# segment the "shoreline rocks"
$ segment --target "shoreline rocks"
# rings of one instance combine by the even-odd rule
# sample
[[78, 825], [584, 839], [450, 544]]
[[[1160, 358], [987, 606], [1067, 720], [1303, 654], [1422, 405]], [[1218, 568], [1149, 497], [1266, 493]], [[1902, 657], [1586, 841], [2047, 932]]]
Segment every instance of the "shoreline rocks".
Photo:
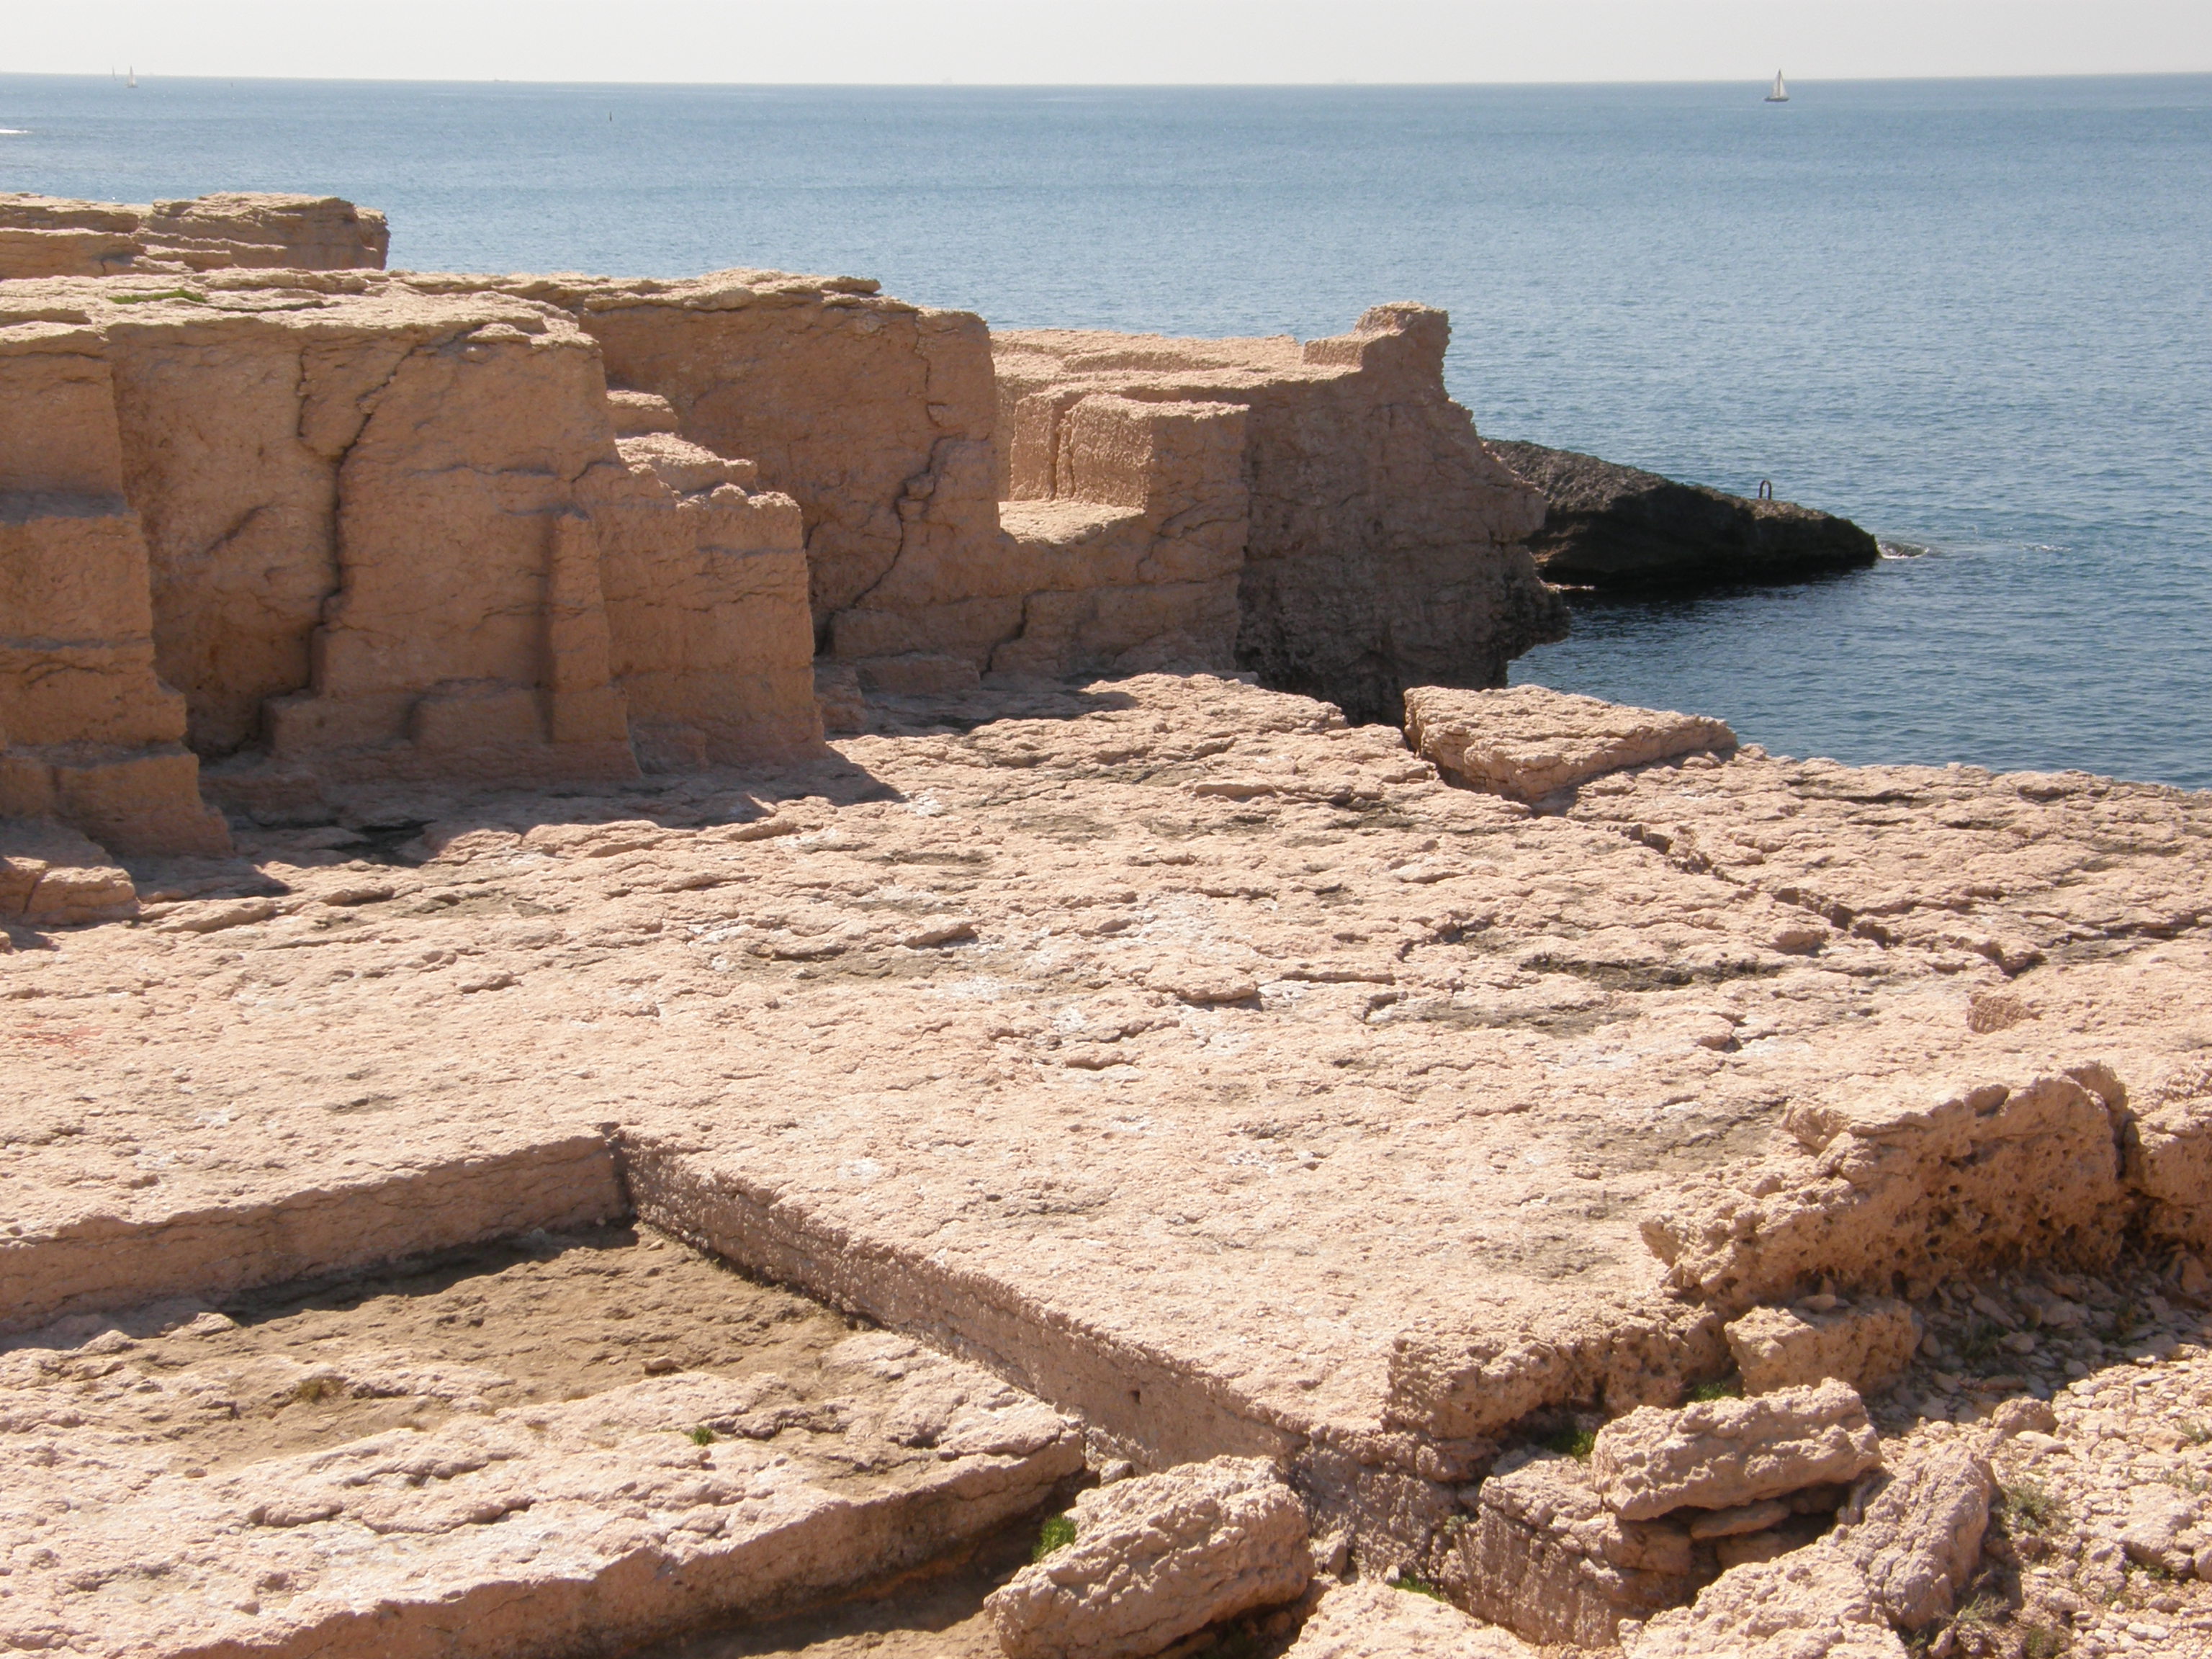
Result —
[[1486, 439], [1490, 453], [1546, 497], [1550, 511], [1527, 545], [1547, 582], [1608, 591], [1739, 582], [1791, 581], [1873, 565], [1880, 556], [1876, 538], [1847, 519], [1784, 501], [1747, 499], [1583, 454], [1528, 443]]

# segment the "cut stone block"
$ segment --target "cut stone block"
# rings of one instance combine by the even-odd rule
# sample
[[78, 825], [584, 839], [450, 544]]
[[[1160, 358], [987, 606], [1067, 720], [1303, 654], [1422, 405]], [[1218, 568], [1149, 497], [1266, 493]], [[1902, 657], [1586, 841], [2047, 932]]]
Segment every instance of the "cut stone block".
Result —
[[1305, 1508], [1270, 1464], [1260, 1460], [1220, 1458], [1087, 1491], [1070, 1510], [1075, 1540], [1018, 1572], [988, 1602], [1001, 1646], [1011, 1659], [1142, 1659], [1218, 1620], [1296, 1599], [1312, 1577]]
[[1695, 753], [1731, 753], [1737, 746], [1734, 732], [1723, 722], [1705, 717], [1638, 708], [1529, 685], [1479, 692], [1424, 685], [1406, 692], [1406, 727], [1410, 745], [1451, 776], [1474, 787], [1532, 803], [1605, 774]]
[[1608, 1509], [1626, 1520], [1648, 1520], [1687, 1506], [1719, 1510], [1792, 1493], [1808, 1486], [1850, 1480], [1881, 1462], [1880, 1444], [1860, 1395], [1849, 1384], [1832, 1382], [1742, 1399], [1700, 1401], [1674, 1410], [1644, 1407], [1599, 1430], [1590, 1459], [1591, 1482]]
[[1905, 1371], [1920, 1337], [1918, 1321], [1908, 1305], [1893, 1298], [1877, 1297], [1824, 1308], [1802, 1302], [1791, 1308], [1759, 1308], [1726, 1326], [1725, 1336], [1748, 1393], [1759, 1394], [1834, 1379], [1844, 1381], [1864, 1394], [1876, 1393]]
[[1717, 1370], [1722, 1364], [1718, 1321], [1710, 1311], [1665, 1298], [1562, 1298], [1517, 1322], [1494, 1320], [1469, 1329], [1444, 1322], [1425, 1322], [1395, 1340], [1391, 1355], [1386, 1422], [1449, 1440], [1494, 1436], [1538, 1408], [1565, 1401], [1588, 1401], [1618, 1412], [1641, 1404], [1670, 1404], [1680, 1396], [1686, 1377]]
[[1534, 1642], [1611, 1646], [1623, 1621], [1647, 1619], [1661, 1609], [1686, 1602], [1715, 1571], [1710, 1549], [1695, 1546], [1686, 1528], [1676, 1522], [1629, 1522], [1607, 1511], [1583, 1465], [1562, 1455], [1541, 1454], [1516, 1463], [1510, 1455], [1481, 1486], [1474, 1524], [1458, 1531], [1441, 1572], [1445, 1589], [1478, 1617], [1506, 1626]]

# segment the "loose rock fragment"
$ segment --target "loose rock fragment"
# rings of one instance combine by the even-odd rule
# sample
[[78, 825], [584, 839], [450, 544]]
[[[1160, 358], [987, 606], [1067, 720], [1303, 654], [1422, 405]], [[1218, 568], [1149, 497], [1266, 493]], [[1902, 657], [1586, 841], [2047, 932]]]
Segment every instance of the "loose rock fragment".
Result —
[[1833, 1551], [1817, 1546], [1768, 1561], [1733, 1567], [1700, 1593], [1692, 1607], [1663, 1613], [1623, 1642], [1625, 1659], [1905, 1659], [1907, 1650], [1885, 1620], [1864, 1577], [1855, 1565]]
[[1726, 1326], [1725, 1336], [1748, 1393], [1758, 1394], [1838, 1378], [1868, 1394], [1876, 1392], [1905, 1370], [1920, 1336], [1918, 1322], [1909, 1306], [1893, 1298], [1871, 1298], [1823, 1309], [1802, 1303], [1792, 1308], [1759, 1308]]
[[1791, 1389], [1745, 1399], [1701, 1401], [1674, 1410], [1645, 1407], [1606, 1425], [1598, 1433], [1589, 1463], [1593, 1485], [1607, 1508], [1625, 1520], [1647, 1520], [1688, 1505], [1718, 1510], [1784, 1495], [1820, 1484], [1849, 1480], [1881, 1462], [1880, 1445], [1859, 1394], [1846, 1384], [1832, 1381], [1815, 1387]]
[[1018, 1573], [988, 1601], [1000, 1645], [1011, 1659], [1140, 1659], [1220, 1619], [1295, 1599], [1311, 1578], [1305, 1506], [1263, 1460], [1219, 1458], [1086, 1491], [1071, 1510], [1075, 1540]]
[[1893, 1623], [1915, 1631], [1953, 1613], [1958, 1595], [1979, 1563], [1994, 1486], [1987, 1462], [1960, 1446], [1943, 1445], [1924, 1449], [1893, 1471], [1869, 1477], [1867, 1486], [1852, 1501], [1863, 1518], [1838, 1527], [1829, 1543], [1861, 1568], [1867, 1577], [1877, 1607]]
[[1407, 737], [1412, 748], [1455, 778], [1474, 787], [1530, 803], [1609, 772], [1698, 752], [1730, 752], [1737, 747], [1735, 735], [1723, 723], [1710, 718], [1638, 708], [1529, 685], [1479, 692], [1424, 685], [1406, 695]]
[[1612, 1644], [1622, 1621], [1638, 1620], [1686, 1601], [1714, 1571], [1710, 1553], [1694, 1545], [1687, 1528], [1678, 1522], [1626, 1522], [1605, 1509], [1584, 1466], [1565, 1455], [1540, 1454], [1516, 1463], [1509, 1458], [1481, 1485], [1474, 1524], [1460, 1531], [1443, 1571], [1445, 1588], [1479, 1617], [1505, 1626], [1535, 1641], [1599, 1646]]
[[1532, 1649], [1511, 1632], [1477, 1620], [1432, 1596], [1368, 1580], [1329, 1591], [1305, 1624], [1285, 1659], [1535, 1659]]

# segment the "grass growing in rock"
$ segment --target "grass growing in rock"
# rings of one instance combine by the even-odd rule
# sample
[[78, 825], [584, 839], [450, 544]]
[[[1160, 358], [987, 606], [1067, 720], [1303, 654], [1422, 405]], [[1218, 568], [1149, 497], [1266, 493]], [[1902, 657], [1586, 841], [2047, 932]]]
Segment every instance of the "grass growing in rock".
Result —
[[1587, 1461], [1594, 1449], [1595, 1431], [1576, 1425], [1567, 1425], [1545, 1436], [1541, 1443], [1547, 1449], [1583, 1461]]
[[2064, 1498], [2037, 1481], [2023, 1479], [2000, 1487], [1999, 1508], [2009, 1530], [2042, 1533], [2063, 1522], [2068, 1515]]
[[1076, 1526], [1071, 1516], [1064, 1513], [1048, 1517], [1042, 1525], [1031, 1555], [1032, 1562], [1041, 1562], [1057, 1552], [1073, 1544], [1077, 1536]]

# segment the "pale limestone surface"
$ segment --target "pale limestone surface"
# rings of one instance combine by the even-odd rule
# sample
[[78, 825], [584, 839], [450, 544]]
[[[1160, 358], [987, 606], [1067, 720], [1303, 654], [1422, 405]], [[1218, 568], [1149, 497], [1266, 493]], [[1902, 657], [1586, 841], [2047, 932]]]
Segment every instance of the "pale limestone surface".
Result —
[[1330, 1589], [1301, 1629], [1285, 1659], [1533, 1659], [1533, 1650], [1510, 1632], [1479, 1621], [1436, 1599], [1370, 1579]]
[[[2111, 1152], [2117, 1085], [2174, 1115], [2073, 1218], [2066, 1248], [2108, 1254], [2121, 1226], [2161, 1224], [2153, 1191], [2203, 1143], [2189, 1093], [2160, 1084], [2199, 1043], [2203, 800], [2145, 787], [1696, 757], [1584, 784], [1565, 817], [1448, 785], [1389, 732], [1347, 728], [1325, 707], [1217, 678], [1151, 676], [1082, 688], [1008, 687], [933, 704], [878, 699], [833, 757], [586, 796], [362, 792], [328, 827], [251, 831], [234, 860], [131, 860], [144, 924], [27, 931], [0, 967], [0, 1039], [21, 1090], [3, 1105], [5, 1303], [36, 1319], [149, 1294], [260, 1281], [627, 1204], [741, 1262], [986, 1362], [1152, 1468], [1228, 1453], [1278, 1457], [1321, 1522], [1348, 1532], [1363, 1571], [1396, 1563], [1438, 1577], [1510, 1424], [1480, 1417], [1473, 1377], [1510, 1377], [1528, 1408], [1605, 1412], [1727, 1367], [1718, 1309], [1668, 1295], [1643, 1224], [1674, 1212], [1693, 1174], [1762, 1203], [1801, 1181], [1832, 1197], [1869, 1169], [1908, 1196], [1880, 1219], [2001, 1255], [2052, 1236], [2018, 1203], [1972, 1236], [1931, 1207], [1984, 1146], [2061, 1133]], [[1886, 892], [1880, 929], [1830, 923], [1811, 952], [1777, 943], [1808, 914], [1741, 834], [1809, 868], [1808, 816], [1834, 848], [1832, 902]], [[1869, 1259], [1863, 1234], [1837, 1225], [1792, 1256], [1795, 1296]], [[1830, 1124], [1865, 1152], [1830, 1176], [1792, 1163]], [[2165, 907], [2149, 935], [2122, 908], [2132, 871]], [[1695, 869], [1668, 831], [1694, 814], [1714, 859]], [[2044, 958], [2006, 967], [1973, 939], [2032, 939]], [[1595, 1358], [1613, 1328], [1637, 1332], [1634, 1375]], [[2028, 1012], [2006, 1023], [1977, 1017], [1997, 997]]]
[[276, 193], [224, 192], [143, 205], [86, 202], [17, 192], [0, 192], [0, 279], [192, 273], [232, 267], [338, 270], [383, 267], [390, 236], [383, 215], [337, 198]]
[[[78, 1379], [132, 1344], [116, 1332], [72, 1355], [64, 1343], [27, 1346], [0, 1357], [0, 1432], [9, 1471], [0, 1536], [15, 1566], [0, 1606], [0, 1644], [106, 1656], [228, 1650], [265, 1654], [521, 1656], [642, 1640], [718, 1616], [769, 1610], [940, 1553], [1035, 1506], [1082, 1463], [1074, 1425], [1003, 1382], [885, 1333], [854, 1336], [826, 1355], [822, 1397], [802, 1401], [780, 1376], [675, 1372], [570, 1401], [497, 1408], [468, 1395], [503, 1381], [495, 1376], [353, 1368], [353, 1389], [460, 1399], [454, 1415], [310, 1451], [181, 1470], [158, 1426], [165, 1414], [137, 1401], [147, 1426], [118, 1422], [93, 1407]], [[222, 1407], [240, 1382], [213, 1368], [131, 1379], [173, 1397], [172, 1413]], [[348, 1387], [347, 1372], [325, 1365], [298, 1387]]]
[[1607, 1508], [1625, 1520], [1649, 1520], [1686, 1506], [1718, 1510], [1789, 1495], [1808, 1486], [1849, 1482], [1880, 1462], [1879, 1442], [1857, 1391], [1833, 1380], [1746, 1398], [1698, 1401], [1677, 1409], [1642, 1407], [1599, 1430], [1589, 1462], [1593, 1486]]
[[1837, 1378], [1867, 1395], [1886, 1387], [1905, 1370], [1920, 1339], [1919, 1322], [1909, 1305], [1893, 1297], [1868, 1297], [1854, 1303], [1826, 1292], [1786, 1308], [1759, 1307], [1725, 1326], [1724, 1335], [1747, 1393], [1756, 1394]]
[[1470, 691], [1424, 686], [1407, 698], [1405, 722], [1410, 745], [1458, 782], [1533, 803], [1602, 775], [1693, 753], [1727, 753], [1737, 747], [1734, 733], [1718, 720], [1611, 704], [1531, 684], [1501, 690]]
[[1018, 1572], [987, 1601], [1001, 1649], [1012, 1659], [1144, 1659], [1217, 1620], [1296, 1600], [1312, 1576], [1305, 1506], [1265, 1460], [1224, 1457], [1127, 1480], [1081, 1492], [1068, 1514], [1075, 1540]]

